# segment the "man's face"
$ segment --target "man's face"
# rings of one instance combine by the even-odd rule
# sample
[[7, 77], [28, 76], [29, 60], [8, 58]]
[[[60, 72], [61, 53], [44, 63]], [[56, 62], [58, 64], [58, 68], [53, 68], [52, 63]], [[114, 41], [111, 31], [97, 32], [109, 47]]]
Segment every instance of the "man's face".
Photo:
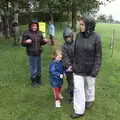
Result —
[[37, 29], [37, 24], [32, 24], [31, 27], [32, 32], [33, 31], [37, 31], [38, 27]]

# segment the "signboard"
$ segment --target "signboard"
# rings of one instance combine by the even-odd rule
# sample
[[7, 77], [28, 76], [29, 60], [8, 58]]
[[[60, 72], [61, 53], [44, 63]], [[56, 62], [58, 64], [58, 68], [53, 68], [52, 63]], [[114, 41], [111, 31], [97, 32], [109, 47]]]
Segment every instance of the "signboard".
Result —
[[44, 22], [39, 22], [39, 31], [41, 31], [42, 32], [44, 37], [45, 37], [46, 33], [46, 23]]

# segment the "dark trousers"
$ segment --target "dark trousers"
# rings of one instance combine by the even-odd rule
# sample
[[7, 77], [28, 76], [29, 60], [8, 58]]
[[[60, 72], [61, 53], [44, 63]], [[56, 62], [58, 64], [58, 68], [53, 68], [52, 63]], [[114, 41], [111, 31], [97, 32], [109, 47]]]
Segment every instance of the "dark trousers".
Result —
[[41, 78], [40, 79], [41, 75], [41, 56], [29, 56], [29, 60], [30, 72], [30, 77], [33, 83], [34, 82], [35, 82], [39, 83]]
[[54, 45], [55, 44], [54, 37], [55, 36], [50, 35], [49, 34], [50, 38], [51, 45]]
[[67, 88], [70, 94], [71, 99], [73, 96], [73, 73], [71, 72], [67, 72], [66, 75], [67, 82], [68, 84], [68, 88]]

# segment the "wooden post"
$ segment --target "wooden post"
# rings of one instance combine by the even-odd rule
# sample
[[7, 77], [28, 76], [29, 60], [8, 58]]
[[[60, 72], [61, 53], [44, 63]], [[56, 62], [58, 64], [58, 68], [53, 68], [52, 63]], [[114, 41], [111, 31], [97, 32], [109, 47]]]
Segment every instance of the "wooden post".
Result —
[[115, 47], [115, 29], [113, 29], [112, 36], [112, 55], [111, 55], [113, 58]]

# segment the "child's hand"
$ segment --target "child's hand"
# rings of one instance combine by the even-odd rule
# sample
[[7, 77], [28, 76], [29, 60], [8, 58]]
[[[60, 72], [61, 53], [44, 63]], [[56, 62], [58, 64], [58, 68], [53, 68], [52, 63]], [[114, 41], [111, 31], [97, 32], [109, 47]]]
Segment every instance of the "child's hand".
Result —
[[30, 39], [28, 39], [24, 42], [28, 43], [32, 43], [32, 40]]
[[69, 72], [72, 72], [72, 66], [68, 66], [70, 67], [66, 70]]
[[63, 74], [60, 74], [60, 78], [63, 79]]

